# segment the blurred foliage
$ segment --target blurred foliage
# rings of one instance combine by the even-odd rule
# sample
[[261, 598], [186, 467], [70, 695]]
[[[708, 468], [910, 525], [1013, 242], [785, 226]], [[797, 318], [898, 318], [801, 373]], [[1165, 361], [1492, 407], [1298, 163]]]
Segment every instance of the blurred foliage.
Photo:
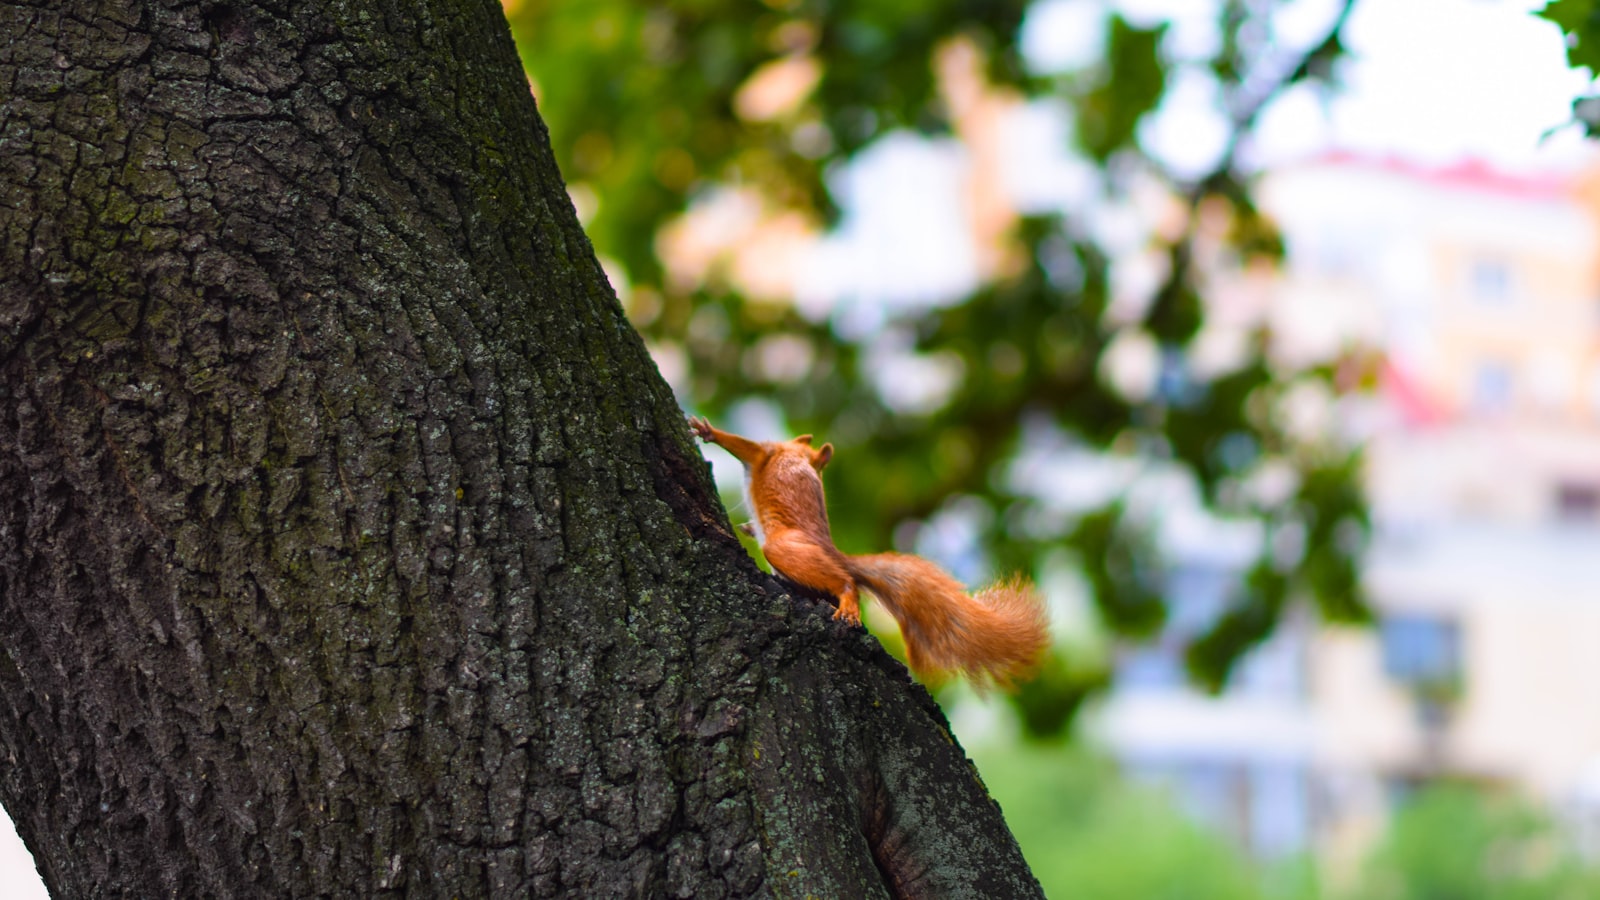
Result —
[[[1259, 560], [1244, 568], [1230, 607], [1189, 647], [1188, 664], [1199, 684], [1218, 689], [1246, 651], [1273, 633], [1290, 605], [1309, 602], [1327, 619], [1360, 620], [1367, 615], [1356, 572], [1369, 525], [1358, 485], [1359, 455], [1329, 435], [1298, 434], [1283, 422], [1289, 395], [1314, 389], [1329, 398], [1362, 382], [1348, 360], [1301, 372], [1272, 357], [1272, 336], [1263, 329], [1229, 372], [1201, 371], [1192, 344], [1205, 325], [1210, 278], [1277, 263], [1283, 242], [1252, 200], [1251, 172], [1239, 159], [1262, 109], [1288, 89], [1329, 87], [1350, 2], [1341, 5], [1318, 42], [1286, 47], [1274, 29], [1280, 2], [1215, 0], [1217, 39], [1207, 55], [1178, 57], [1166, 23], [1138, 21], [1101, 4], [1101, 57], [1070, 72], [1034, 72], [1026, 67], [1018, 42], [1029, 5], [1021, 0], [713, 0], [660, 4], [628, 0], [507, 0], [508, 15], [560, 162], [597, 250], [615, 271], [631, 317], [655, 349], [683, 362], [675, 384], [685, 405], [729, 428], [729, 412], [754, 398], [779, 411], [793, 433], [813, 432], [839, 451], [826, 476], [836, 541], [848, 553], [914, 548], [921, 527], [956, 508], [979, 530], [980, 547], [994, 570], [1029, 569], [1066, 547], [1080, 566], [1106, 633], [1115, 641], [1145, 638], [1163, 629], [1170, 560], [1156, 536], [1162, 511], [1134, 501], [1135, 487], [1107, 480], [1112, 497], [1097, 509], [1064, 511], [1022, 474], [1017, 461], [1042, 440], [1054, 440], [1124, 468], [1183, 473], [1214, 517], [1256, 523], [1262, 534]], [[791, 210], [820, 228], [838, 215], [827, 185], [856, 152], [891, 134], [950, 135], [955, 123], [943, 61], [958, 46], [979, 60], [986, 91], [1068, 109], [1071, 153], [1094, 173], [1094, 206], [1018, 217], [999, 273], [961, 302], [891, 312], [883, 329], [864, 335], [780, 301], [742, 294], [724, 265], [688, 281], [673, 276], [660, 257], [663, 236], [684, 213], [731, 189], [754, 191], [767, 210]], [[1179, 77], [1210, 83], [1229, 136], [1209, 172], [1177, 174], [1145, 146], [1144, 127], [1171, 96]], [[1126, 213], [1152, 185], [1161, 191], [1175, 226], [1149, 229], [1137, 249], [1165, 272], [1143, 306], [1117, 305], [1113, 274], [1123, 248], [1108, 244], [1106, 218]], [[1044, 735], [1066, 727], [1084, 695], [1107, 684], [1106, 653], [1097, 666], [1055, 664], [1018, 700], [1027, 726]], [[949, 394], [934, 409], [896, 407], [871, 377], [892, 347], [958, 373]], [[1108, 352], [1121, 342], [1153, 347], [1159, 370], [1147, 393], [1117, 387], [1108, 375]], [[751, 91], [770, 82], [800, 85], [789, 102], [762, 106]], [[802, 369], [767, 364], [774, 346], [803, 361]]]
[[1432, 787], [1411, 798], [1395, 818], [1383, 843], [1369, 857], [1363, 882], [1355, 896], [1372, 900], [1573, 900], [1600, 896], [1600, 871], [1582, 864], [1550, 820], [1511, 798], [1489, 796], [1464, 785]]
[[1109, 762], [1076, 749], [981, 745], [973, 751], [988, 786], [1048, 896], [1142, 900], [1146, 898], [1316, 900], [1576, 900], [1600, 896], [1600, 870], [1584, 863], [1550, 819], [1519, 802], [1465, 784], [1427, 787], [1402, 799], [1385, 833], [1349, 871], [1323, 871], [1309, 858], [1293, 858], [1273, 863], [1250, 859], [1224, 838], [1185, 817], [1171, 795], [1132, 783]]
[[1148, 900], [1153, 897], [1192, 900], [1309, 900], [1316, 896], [1316, 877], [1305, 859], [1268, 866], [1252, 861], [1221, 837], [1188, 819], [1164, 793], [1134, 785], [1121, 777], [1109, 762], [1075, 751], [1061, 751], [1024, 745], [1002, 750], [997, 748], [975, 754], [991, 793], [1000, 806], [1047, 897], [1091, 897], [1097, 900]]
[[1567, 58], [1571, 67], [1588, 67], [1592, 73], [1600, 74], [1600, 10], [1594, 0], [1551, 0], [1537, 15], [1556, 23], [1568, 37], [1567, 46]]
[[[1591, 77], [1600, 75], [1600, 7], [1595, 0], [1552, 0], [1537, 14], [1559, 26], [1567, 37], [1567, 61], [1572, 68], [1588, 68]], [[1574, 120], [1581, 124], [1589, 137], [1600, 137], [1600, 93], [1578, 98], [1574, 103]]]

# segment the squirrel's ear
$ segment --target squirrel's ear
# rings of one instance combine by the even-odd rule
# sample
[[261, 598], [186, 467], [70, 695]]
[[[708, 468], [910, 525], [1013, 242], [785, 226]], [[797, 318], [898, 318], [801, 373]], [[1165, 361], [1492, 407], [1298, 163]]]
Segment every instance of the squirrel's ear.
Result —
[[812, 441], [813, 437], [811, 434], [804, 434], [794, 438], [793, 441], [801, 444], [810, 445]]
[[812, 464], [815, 470], [820, 472], [827, 464], [831, 459], [833, 451], [831, 443], [825, 443], [822, 447], [814, 451], [812, 457]]

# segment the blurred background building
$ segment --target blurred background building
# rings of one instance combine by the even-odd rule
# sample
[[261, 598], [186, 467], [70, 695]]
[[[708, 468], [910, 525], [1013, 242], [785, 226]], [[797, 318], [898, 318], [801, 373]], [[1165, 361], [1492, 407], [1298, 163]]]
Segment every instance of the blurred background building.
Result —
[[1376, 629], [1331, 631], [1301, 620], [1258, 650], [1221, 697], [1203, 696], [1185, 683], [1181, 654], [1185, 638], [1218, 613], [1242, 559], [1192, 549], [1169, 585], [1175, 613], [1162, 642], [1121, 656], [1116, 691], [1097, 717], [1099, 735], [1131, 771], [1170, 786], [1192, 812], [1264, 857], [1311, 849], [1351, 860], [1374, 840], [1392, 807], [1421, 785], [1450, 780], [1536, 797], [1592, 841], [1600, 813], [1600, 587], [1600, 235], [1594, 170], [1516, 177], [1473, 162], [1435, 169], [1393, 159], [1337, 154], [1277, 170], [1263, 184], [1263, 204], [1284, 230], [1288, 261], [1271, 290], [1240, 282], [1222, 302], [1271, 303], [1267, 315], [1291, 352], [1322, 358], [1361, 346], [1380, 356], [1377, 398], [1336, 411], [1366, 444], [1375, 534], [1365, 577], [1379, 618]]

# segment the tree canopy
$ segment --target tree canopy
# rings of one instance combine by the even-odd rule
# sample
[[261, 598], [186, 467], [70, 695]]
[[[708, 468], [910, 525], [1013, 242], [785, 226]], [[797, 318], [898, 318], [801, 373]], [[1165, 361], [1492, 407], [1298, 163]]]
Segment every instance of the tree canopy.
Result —
[[[850, 553], [915, 543], [919, 527], [952, 513], [975, 530], [992, 571], [1035, 570], [1068, 559], [1091, 589], [1099, 620], [1110, 634], [1138, 640], [1163, 628], [1172, 560], [1155, 537], [1161, 512], [1121, 483], [1088, 507], [1065, 508], [1029, 476], [1024, 462], [1043, 447], [1141, 471], [1179, 473], [1215, 518], [1256, 523], [1260, 551], [1242, 566], [1226, 608], [1187, 644], [1188, 667], [1200, 684], [1218, 688], [1244, 653], [1273, 632], [1291, 604], [1305, 601], [1330, 621], [1362, 620], [1367, 613], [1356, 569], [1368, 528], [1357, 452], [1329, 433], [1304, 434], [1287, 426], [1281, 408], [1295, 392], [1335, 393], [1360, 387], [1366, 375], [1357, 354], [1305, 364], [1284, 360], [1264, 323], [1224, 368], [1206, 368], [1196, 350], [1217, 279], [1278, 264], [1283, 243], [1253, 199], [1252, 132], [1265, 109], [1289, 91], [1326, 91], [1334, 84], [1349, 1], [1338, 5], [1312, 41], [1285, 40], [1279, 4], [1227, 0], [1214, 4], [1212, 38], [1200, 48], [1177, 44], [1168, 22], [1139, 20], [1111, 9], [1076, 19], [1100, 48], [1091, 60], [1051, 71], [1024, 55], [1025, 25], [1048, 5], [1021, 3], [772, 0], [760, 6], [715, 0], [667, 6], [626, 0], [531, 0], [506, 4], [516, 38], [594, 243], [628, 293], [630, 316], [660, 355], [682, 361], [681, 400], [716, 419], [755, 400], [778, 412], [791, 431], [821, 434], [839, 448], [828, 486], [838, 542]], [[662, 260], [685, 215], [732, 190], [756, 197], [768, 216], [788, 215], [819, 229], [838, 221], [841, 168], [887, 136], [972, 137], [962, 120], [972, 91], [1059, 112], [1069, 124], [1059, 150], [1093, 173], [1085, 204], [1032, 207], [1007, 218], [995, 263], [966, 297], [890, 311], [881, 329], [865, 329], [746, 287], [724, 264], [680, 277]], [[1105, 659], [1060, 655], [1019, 699], [1025, 722], [1034, 733], [1058, 733], [1085, 693], [1106, 683]], [[1188, 171], [1152, 148], [1152, 122], [1200, 86], [1226, 136], [1202, 171]], [[911, 408], [885, 393], [875, 364], [895, 352], [944, 372], [949, 389]], [[1127, 238], [1113, 223], [1153, 192], [1168, 209], [1165, 223]], [[1111, 357], [1131, 346], [1145, 351], [1155, 375], [1140, 387], [1117, 383]], [[1143, 290], [1126, 286], [1130, 255], [1158, 274]], [[1268, 474], [1286, 489], [1257, 490]]]

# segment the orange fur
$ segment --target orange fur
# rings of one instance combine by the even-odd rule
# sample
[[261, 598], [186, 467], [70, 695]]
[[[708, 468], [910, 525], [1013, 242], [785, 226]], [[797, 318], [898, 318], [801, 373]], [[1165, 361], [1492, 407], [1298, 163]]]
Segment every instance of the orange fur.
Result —
[[848, 557], [834, 546], [829, 528], [820, 472], [833, 456], [831, 443], [813, 449], [810, 434], [784, 442], [758, 442], [716, 429], [703, 419], [690, 419], [691, 429], [703, 440], [718, 444], [743, 462], [755, 534], [771, 566], [790, 581], [835, 595], [840, 602], [834, 617], [860, 623], [859, 593], [863, 588], [878, 599], [899, 624], [911, 668], [924, 678], [959, 672], [980, 688], [992, 683], [1006, 688], [1036, 666], [1048, 644], [1047, 624], [1041, 601], [1030, 584], [1019, 576], [970, 596], [959, 582], [930, 561], [897, 552]]

